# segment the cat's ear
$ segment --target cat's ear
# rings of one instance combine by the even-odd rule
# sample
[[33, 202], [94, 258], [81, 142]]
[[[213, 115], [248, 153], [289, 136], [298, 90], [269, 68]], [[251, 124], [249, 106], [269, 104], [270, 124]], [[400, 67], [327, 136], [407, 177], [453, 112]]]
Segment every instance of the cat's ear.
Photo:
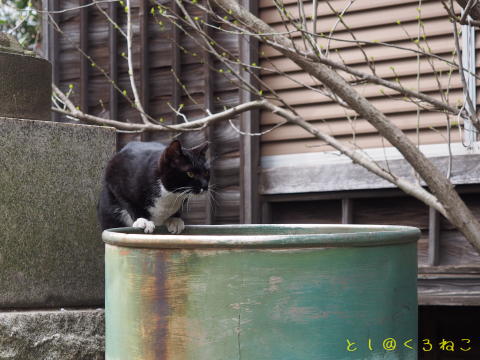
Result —
[[182, 149], [182, 147], [180, 141], [176, 140], [175, 140], [170, 143], [170, 144], [165, 150], [165, 152], [166, 158], [171, 159], [177, 158], [178, 157], [183, 154]]

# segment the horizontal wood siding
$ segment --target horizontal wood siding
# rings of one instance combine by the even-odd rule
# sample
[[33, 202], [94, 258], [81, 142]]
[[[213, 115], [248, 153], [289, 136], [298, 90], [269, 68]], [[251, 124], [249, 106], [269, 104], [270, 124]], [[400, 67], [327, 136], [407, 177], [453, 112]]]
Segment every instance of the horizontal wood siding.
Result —
[[[177, 121], [184, 121], [182, 117], [177, 118], [169, 106], [182, 106], [183, 113], [191, 120], [204, 116], [206, 107], [210, 104], [210, 111], [215, 112], [239, 102], [238, 88], [221, 74], [211, 70], [219, 67], [217, 63], [213, 63], [210, 68], [204, 64], [202, 48], [191, 38], [180, 31], [175, 32], [171, 23], [156, 12], [155, 16], [151, 14], [152, 2], [143, 0], [133, 0], [131, 6], [134, 36], [133, 43], [134, 72], [138, 89], [146, 110], [153, 118], [168, 124]], [[133, 98], [128, 73], [126, 40], [118, 33], [112, 38], [112, 26], [95, 5], [87, 8], [67, 11], [56, 16], [62, 32], [59, 36], [58, 63], [58, 85], [66, 93], [70, 91], [70, 97], [76, 105], [85, 104], [91, 114], [128, 122], [142, 122], [139, 115], [122, 93], [124, 89], [129, 97]], [[212, 203], [211, 218], [205, 199], [200, 197], [184, 207], [183, 216], [187, 223], [201, 224], [207, 221], [215, 223], [238, 223], [240, 214], [239, 165], [239, 134], [229, 125], [221, 124], [216, 126], [209, 132], [196, 132], [180, 136], [186, 148], [209, 140], [212, 150], [212, 170], [216, 182], [215, 187], [216, 198]], [[118, 149], [133, 140], [170, 142], [172, 134], [163, 133], [135, 134], [119, 133], [118, 138]], [[98, 6], [118, 20], [120, 27], [126, 32], [126, 12], [119, 3], [98, 2]], [[237, 36], [228, 36], [212, 31], [213, 38], [234, 55], [239, 53]], [[81, 0], [59, 1], [60, 10], [67, 10], [88, 2]], [[119, 92], [112, 86], [110, 80], [102, 73], [101, 69], [118, 82]], [[91, 58], [85, 58], [79, 51], [81, 44]], [[85, 20], [84, 35], [81, 36], [81, 15]], [[187, 8], [193, 15], [198, 11], [190, 4]], [[72, 121], [62, 117], [60, 121]], [[210, 100], [206, 94], [211, 94]]]
[[[423, 1], [420, 13], [418, 9], [418, 1], [392, 0], [381, 0], [377, 1], [359, 0], [351, 4], [343, 19], [358, 39], [373, 42], [387, 42], [414, 50], [419, 46], [447, 60], [451, 60], [455, 49], [451, 24], [442, 5], [437, 1]], [[304, 86], [318, 88], [320, 84], [273, 48], [262, 45], [260, 50], [263, 81], [314, 126], [344, 142], [364, 148], [390, 146], [366, 120], [355, 116], [354, 112], [339, 106], [326, 96]], [[461, 80], [458, 72], [450, 74], [450, 65], [437, 59], [432, 60], [422, 56], [418, 59], [415, 52], [394, 48], [389, 48], [375, 43], [362, 45], [363, 52], [353, 42], [319, 39], [318, 43], [324, 49], [329, 45], [331, 59], [344, 62], [355, 69], [371, 73], [365, 58], [373, 59], [376, 74], [390, 80], [397, 80], [407, 88], [417, 89], [439, 99], [443, 91], [449, 88], [448, 101], [455, 106], [463, 101]], [[393, 91], [374, 84], [359, 84], [354, 87], [383, 112], [416, 143], [425, 144], [445, 143], [448, 136], [446, 115], [421, 111], [417, 119], [417, 105], [405, 101]], [[296, 126], [285, 125], [262, 136], [261, 154], [268, 155], [329, 151], [333, 149]], [[280, 13], [272, 1], [260, 1], [260, 17], [280, 32], [295, 30], [291, 25], [284, 26]], [[317, 32], [328, 35], [338, 19], [326, 2], [319, 2], [318, 11]], [[262, 131], [281, 121], [280, 117], [264, 111], [261, 116]], [[340, 21], [332, 36], [344, 40], [352, 40], [352, 36]], [[298, 1], [286, 0], [285, 9], [296, 20], [299, 16]], [[336, 11], [342, 11], [348, 3], [341, 0], [328, 1]], [[419, 31], [418, 15], [421, 19], [426, 39], [415, 44]], [[455, 127], [450, 134], [452, 142], [462, 141], [460, 132]], [[303, 41], [295, 31], [291, 36], [300, 49], [305, 49]], [[305, 14], [313, 15], [312, 2], [304, 2]], [[306, 26], [311, 30], [313, 25], [309, 19]], [[421, 74], [417, 85], [417, 72]], [[289, 76], [280, 75], [277, 70]], [[477, 57], [477, 67], [480, 62]]]

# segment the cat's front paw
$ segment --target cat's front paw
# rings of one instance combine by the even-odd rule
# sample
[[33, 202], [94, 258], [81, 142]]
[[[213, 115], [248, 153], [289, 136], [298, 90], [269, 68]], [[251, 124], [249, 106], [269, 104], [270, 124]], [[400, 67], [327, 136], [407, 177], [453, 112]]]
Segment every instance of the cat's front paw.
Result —
[[144, 232], [147, 233], [153, 233], [153, 232], [155, 228], [155, 224], [151, 221], [148, 220], [144, 218], [139, 218], [133, 223], [132, 227], [134, 227], [144, 229]]
[[173, 234], [179, 234], [184, 230], [185, 226], [184, 222], [181, 218], [177, 217], [171, 217], [164, 221], [165, 226], [166, 226], [168, 231]]

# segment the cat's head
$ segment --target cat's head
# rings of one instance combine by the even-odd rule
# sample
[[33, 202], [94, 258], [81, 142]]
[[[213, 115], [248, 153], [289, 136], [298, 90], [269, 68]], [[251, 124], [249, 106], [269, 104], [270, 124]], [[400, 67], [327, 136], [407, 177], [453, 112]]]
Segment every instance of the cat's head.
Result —
[[210, 175], [209, 165], [205, 155], [208, 147], [207, 143], [192, 149], [184, 149], [178, 140], [174, 140], [164, 151], [160, 159], [160, 172], [159, 176], [165, 189], [171, 192], [184, 192], [198, 194], [208, 190]]

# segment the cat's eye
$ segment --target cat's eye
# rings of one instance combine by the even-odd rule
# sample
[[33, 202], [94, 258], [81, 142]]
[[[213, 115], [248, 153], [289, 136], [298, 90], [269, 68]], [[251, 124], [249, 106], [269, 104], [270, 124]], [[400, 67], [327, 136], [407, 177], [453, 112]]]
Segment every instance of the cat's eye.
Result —
[[194, 178], [194, 173], [190, 171], [189, 171], [186, 173], [188, 177], [193, 178]]

